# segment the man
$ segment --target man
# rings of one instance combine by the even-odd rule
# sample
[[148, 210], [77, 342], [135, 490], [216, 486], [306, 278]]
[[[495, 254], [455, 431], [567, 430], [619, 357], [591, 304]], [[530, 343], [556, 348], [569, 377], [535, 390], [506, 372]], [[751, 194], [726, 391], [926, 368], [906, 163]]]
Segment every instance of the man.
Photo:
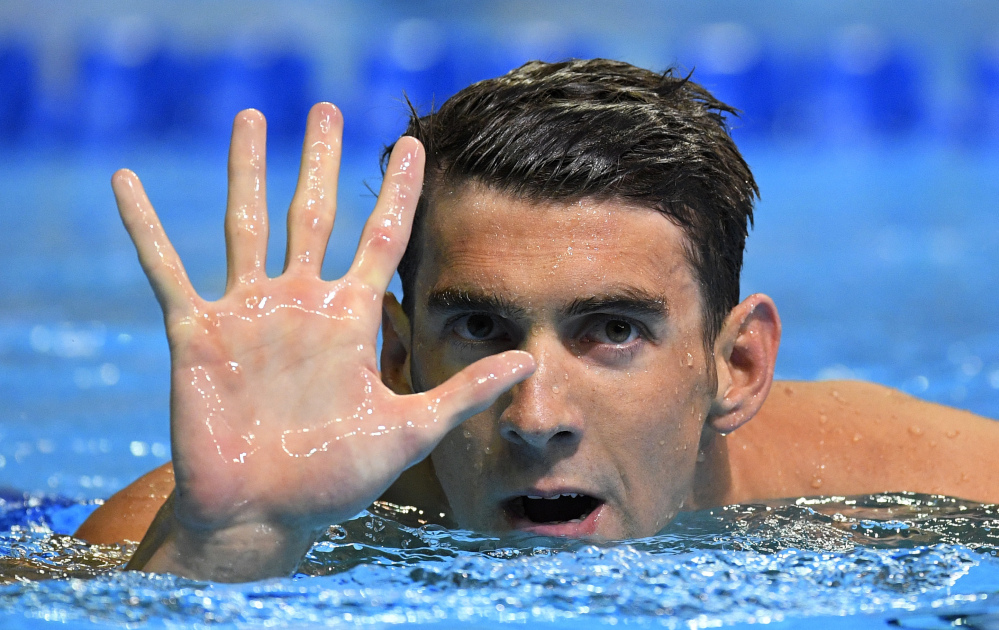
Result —
[[[145, 537], [130, 567], [218, 580], [245, 580], [289, 573], [325, 527], [354, 515], [377, 499], [418, 507], [427, 519], [485, 531], [525, 530], [547, 535], [617, 539], [653, 535], [680, 511], [767, 498], [909, 490], [996, 501], [989, 460], [999, 434], [993, 421], [918, 401], [882, 387], [862, 383], [771, 384], [781, 328], [774, 302], [760, 293], [739, 301], [739, 273], [757, 185], [725, 129], [723, 116], [733, 111], [691, 81], [601, 59], [554, 64], [531, 63], [503, 77], [470, 86], [426, 118], [415, 117], [387, 159], [382, 190], [349, 273], [332, 283], [318, 277], [333, 218], [342, 121], [335, 107], [321, 103], [310, 112], [299, 184], [289, 212], [285, 272], [275, 279], [263, 273], [267, 236], [264, 170], [264, 121], [258, 112], [242, 112], [234, 124], [226, 221], [228, 278], [225, 296], [211, 304], [196, 296], [135, 175], [122, 170], [112, 180], [120, 210], [164, 312], [172, 359], [172, 466], [154, 471], [108, 501], [77, 533], [96, 542]], [[401, 306], [385, 290], [397, 265], [405, 288]], [[380, 374], [373, 351], [379, 321], [384, 334]]]

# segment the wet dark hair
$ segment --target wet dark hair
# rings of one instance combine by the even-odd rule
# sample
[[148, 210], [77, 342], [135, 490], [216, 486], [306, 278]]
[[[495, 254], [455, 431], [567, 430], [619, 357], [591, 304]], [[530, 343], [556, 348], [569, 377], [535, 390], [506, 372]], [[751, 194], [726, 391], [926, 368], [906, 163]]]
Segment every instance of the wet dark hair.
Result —
[[414, 109], [406, 133], [422, 141], [427, 151], [426, 178], [409, 246], [398, 268], [404, 290], [402, 306], [412, 318], [416, 275], [421, 258], [423, 219], [438, 190], [473, 182], [483, 184], [499, 192], [530, 201], [621, 200], [658, 211], [684, 230], [686, 255], [700, 286], [704, 318], [704, 341], [709, 349], [729, 311], [739, 302], [739, 282], [744, 246], [758, 192], [753, 176], [728, 133], [725, 117], [737, 111], [714, 98], [707, 90], [671, 69], [661, 74], [616, 61], [595, 59], [554, 63], [530, 62], [500, 77], [475, 83], [452, 96], [436, 112], [420, 117]]

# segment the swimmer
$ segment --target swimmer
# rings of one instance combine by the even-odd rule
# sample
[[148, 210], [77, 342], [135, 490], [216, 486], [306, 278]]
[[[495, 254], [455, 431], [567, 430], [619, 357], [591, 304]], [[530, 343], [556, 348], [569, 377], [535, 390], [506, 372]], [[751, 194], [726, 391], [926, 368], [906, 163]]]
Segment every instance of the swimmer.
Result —
[[[171, 414], [172, 461], [113, 496], [82, 525], [76, 535], [96, 543], [143, 539], [129, 567], [225, 582], [289, 575], [326, 527], [354, 516], [378, 499], [417, 507], [430, 522], [489, 532], [518, 531], [601, 540], [654, 536], [682, 510], [789, 497], [911, 491], [999, 502], [994, 454], [999, 443], [999, 423], [916, 399], [882, 386], [857, 382], [772, 382], [782, 325], [774, 301], [760, 293], [740, 300], [739, 273], [757, 189], [751, 173], [725, 129], [725, 117], [735, 112], [690, 80], [603, 59], [552, 64], [532, 62], [504, 76], [466, 87], [430, 116], [415, 117], [386, 160], [383, 186], [348, 273], [335, 281], [318, 276], [334, 219], [342, 118], [335, 106], [316, 104], [308, 117], [299, 183], [290, 207], [284, 272], [274, 279], [266, 276], [265, 121], [258, 111], [243, 111], [235, 119], [229, 161], [229, 194], [225, 222], [228, 271], [225, 295], [211, 303], [196, 295], [135, 174], [120, 170], [112, 182], [121, 215], [164, 313], [172, 365]], [[401, 305], [386, 289], [397, 266], [404, 286]], [[375, 349], [379, 326], [384, 334], [379, 364]]]

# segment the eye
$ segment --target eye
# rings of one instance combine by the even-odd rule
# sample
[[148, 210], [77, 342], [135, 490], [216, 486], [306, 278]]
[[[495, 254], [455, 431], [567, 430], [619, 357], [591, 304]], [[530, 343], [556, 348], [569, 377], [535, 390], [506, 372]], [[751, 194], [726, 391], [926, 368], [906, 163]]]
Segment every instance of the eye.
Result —
[[468, 315], [461, 318], [455, 322], [454, 329], [455, 333], [461, 338], [468, 341], [488, 341], [498, 338], [502, 333], [502, 329], [491, 316], [482, 313]]
[[606, 335], [609, 340], [616, 344], [621, 344], [627, 342], [630, 338], [632, 334], [633, 328], [630, 323], [619, 320], [613, 320], [606, 323], [604, 329]]
[[591, 334], [594, 341], [601, 343], [607, 343], [615, 345], [624, 345], [636, 339], [640, 334], [638, 328], [626, 320], [616, 319], [610, 319], [600, 323], [594, 328]]

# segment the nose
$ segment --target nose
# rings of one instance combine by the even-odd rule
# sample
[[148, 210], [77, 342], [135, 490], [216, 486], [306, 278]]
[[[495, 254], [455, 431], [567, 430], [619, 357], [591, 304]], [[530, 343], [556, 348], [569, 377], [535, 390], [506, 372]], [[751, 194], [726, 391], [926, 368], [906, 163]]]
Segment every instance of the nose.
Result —
[[570, 448], [578, 444], [584, 434], [582, 417], [569, 392], [570, 383], [568, 376], [572, 354], [556, 339], [544, 340], [527, 340], [523, 348], [533, 355], [537, 366], [533, 375], [513, 388], [511, 401], [500, 417], [500, 435], [507, 441], [515, 445], [541, 451], [556, 448]]

